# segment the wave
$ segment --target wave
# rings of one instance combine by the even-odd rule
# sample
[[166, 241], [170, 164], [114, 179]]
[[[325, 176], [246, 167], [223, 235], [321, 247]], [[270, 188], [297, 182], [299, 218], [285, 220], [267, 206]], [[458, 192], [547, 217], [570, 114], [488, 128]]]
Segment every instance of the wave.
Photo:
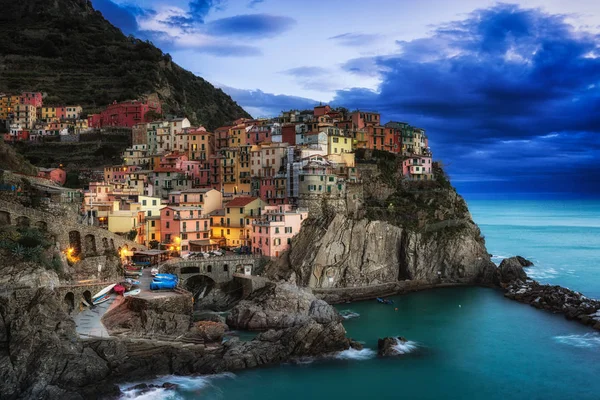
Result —
[[339, 311], [339, 313], [342, 317], [342, 318], [346, 320], [349, 319], [356, 318], [360, 317], [360, 314], [352, 310], [348, 309], [347, 310], [343, 310]]
[[199, 376], [178, 376], [174, 375], [164, 376], [158, 378], [150, 381], [145, 381], [144, 383], [160, 386], [167, 382], [178, 385], [176, 390], [169, 390], [162, 388], [154, 388], [144, 393], [140, 390], [124, 391], [128, 388], [140, 383], [140, 382], [121, 385], [121, 390], [125, 392], [121, 399], [143, 400], [177, 400], [184, 399], [183, 393], [195, 393], [212, 386], [212, 381], [219, 379], [234, 379], [236, 376], [232, 373], [224, 373], [220, 374]]
[[396, 339], [397, 344], [393, 347], [395, 351], [399, 354], [407, 354], [417, 349], [418, 345], [416, 342], [410, 341], [402, 341], [396, 338]]
[[376, 352], [373, 350], [368, 348], [364, 348], [361, 350], [354, 349], [350, 348], [352, 349], [345, 350], [336, 354], [335, 357], [336, 359], [347, 360], [365, 360], [373, 358], [376, 356]]
[[556, 336], [553, 338], [559, 342], [559, 343], [581, 348], [585, 348], [600, 347], [600, 335], [597, 333], [587, 333], [580, 335], [574, 335]]
[[546, 268], [541, 268], [531, 267], [526, 270], [528, 277], [535, 279], [551, 279], [556, 278], [559, 274], [559, 272], [555, 269], [550, 267]]

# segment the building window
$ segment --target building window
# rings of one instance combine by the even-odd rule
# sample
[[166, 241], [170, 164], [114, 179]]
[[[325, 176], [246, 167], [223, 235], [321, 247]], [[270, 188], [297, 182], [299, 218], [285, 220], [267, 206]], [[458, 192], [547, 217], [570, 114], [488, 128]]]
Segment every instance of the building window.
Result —
[[229, 270], [228, 266], [226, 263], [223, 267], [223, 271], [226, 272], [230, 271]]
[[170, 223], [168, 220], [166, 223], [166, 228], [169, 229], [170, 227]]
[[155, 233], [152, 233], [151, 235], [151, 239], [154, 240], [155, 240]]
[[147, 204], [147, 200], [143, 200], [142, 203], [143, 206], [146, 206]]
[[291, 243], [291, 238], [287, 238], [287, 244], [290, 245]]
[[151, 221], [151, 227], [155, 227], [155, 221]]

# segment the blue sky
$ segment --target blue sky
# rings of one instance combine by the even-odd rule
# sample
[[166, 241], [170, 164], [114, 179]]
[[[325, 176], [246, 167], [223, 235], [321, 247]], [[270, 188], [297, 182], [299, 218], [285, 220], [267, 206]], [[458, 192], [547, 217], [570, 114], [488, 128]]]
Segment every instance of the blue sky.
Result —
[[379, 110], [385, 120], [401, 120], [426, 129], [436, 158], [442, 161], [460, 191], [467, 194], [532, 193], [538, 197], [572, 196], [600, 197], [600, 1], [524, 0], [514, 4], [477, 0], [373, 1], [309, 0], [151, 0], [134, 2], [123, 0], [91, 0], [95, 7], [127, 34], [150, 40], [170, 54], [176, 62], [222, 88], [255, 117], [277, 115], [282, 109], [307, 108], [321, 101], [345, 107]]

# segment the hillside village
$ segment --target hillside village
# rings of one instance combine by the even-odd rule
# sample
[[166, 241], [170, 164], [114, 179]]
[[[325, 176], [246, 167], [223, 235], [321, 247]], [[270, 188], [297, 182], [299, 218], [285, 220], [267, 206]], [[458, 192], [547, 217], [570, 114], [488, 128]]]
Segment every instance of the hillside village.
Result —
[[[164, 117], [157, 96], [111, 104], [99, 113], [85, 117], [80, 106], [44, 106], [42, 93], [27, 92], [20, 95], [0, 95], [0, 118], [7, 126], [4, 142], [44, 141], [54, 137], [69, 138], [104, 129], [117, 128], [131, 130], [131, 146], [122, 153], [122, 164], [104, 167], [102, 178], [90, 182], [82, 197], [81, 215], [85, 223], [103, 227], [113, 232], [127, 235], [139, 244], [170, 251], [172, 255], [186, 257], [195, 252], [206, 252], [225, 247], [240, 252], [276, 258], [285, 251], [309, 214], [311, 206], [322, 199], [344, 199], [352, 194], [352, 186], [362, 181], [354, 159], [358, 153], [370, 150], [402, 155], [402, 176], [409, 181], [433, 180], [432, 156], [425, 131], [403, 122], [382, 123], [380, 113], [369, 111], [337, 109], [322, 104], [311, 110], [289, 110], [272, 119], [239, 119], [210, 132], [202, 126], [193, 126], [187, 118]], [[62, 168], [41, 168], [37, 175], [63, 185], [67, 178]]]

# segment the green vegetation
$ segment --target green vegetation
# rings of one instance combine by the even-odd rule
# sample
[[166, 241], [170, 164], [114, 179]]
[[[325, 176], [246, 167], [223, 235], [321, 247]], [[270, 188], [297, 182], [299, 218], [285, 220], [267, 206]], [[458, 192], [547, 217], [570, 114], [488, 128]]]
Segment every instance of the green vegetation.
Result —
[[62, 267], [61, 261], [54, 253], [52, 249], [53, 245], [53, 240], [49, 235], [36, 228], [8, 226], [4, 226], [0, 228], [0, 250], [6, 254], [11, 256], [18, 261], [34, 262], [42, 265], [47, 269], [51, 269], [59, 272]]
[[173, 63], [169, 54], [165, 54], [151, 43], [126, 36], [94, 10], [89, 1], [75, 0], [30, 0], [26, 2], [10, 2], [3, 4], [0, 20], [0, 92], [17, 93], [24, 91], [40, 91], [49, 94], [44, 103], [50, 105], [79, 104], [84, 107], [84, 113], [93, 113], [115, 100], [119, 101], [134, 99], [146, 94], [158, 93], [164, 105], [164, 113], [180, 114], [186, 116], [195, 123], [201, 123], [209, 129], [213, 129], [235, 119], [250, 116], [226, 94], [201, 78]]

